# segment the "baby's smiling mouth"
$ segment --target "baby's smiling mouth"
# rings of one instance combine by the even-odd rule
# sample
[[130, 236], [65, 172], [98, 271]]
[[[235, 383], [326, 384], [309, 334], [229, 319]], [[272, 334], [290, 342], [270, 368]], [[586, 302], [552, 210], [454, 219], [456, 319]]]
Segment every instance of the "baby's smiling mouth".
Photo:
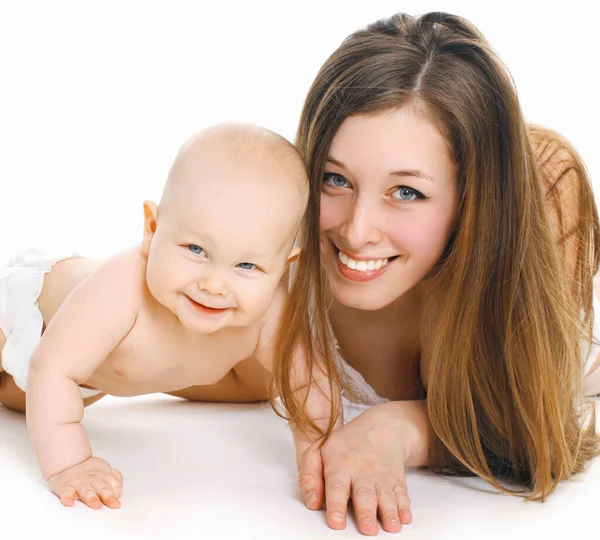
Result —
[[208, 314], [220, 314], [232, 308], [227, 307], [221, 308], [211, 307], [196, 301], [187, 295], [185, 295], [188, 300], [193, 307], [202, 312]]

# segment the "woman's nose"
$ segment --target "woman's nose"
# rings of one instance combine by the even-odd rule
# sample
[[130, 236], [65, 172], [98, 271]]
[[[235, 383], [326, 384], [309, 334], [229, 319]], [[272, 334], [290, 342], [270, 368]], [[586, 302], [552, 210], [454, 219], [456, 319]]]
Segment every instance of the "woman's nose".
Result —
[[359, 249], [365, 245], [371, 243], [376, 243], [381, 240], [381, 236], [378, 226], [377, 206], [371, 201], [365, 199], [357, 198], [348, 209], [345, 222], [339, 231], [346, 241], [349, 249]]

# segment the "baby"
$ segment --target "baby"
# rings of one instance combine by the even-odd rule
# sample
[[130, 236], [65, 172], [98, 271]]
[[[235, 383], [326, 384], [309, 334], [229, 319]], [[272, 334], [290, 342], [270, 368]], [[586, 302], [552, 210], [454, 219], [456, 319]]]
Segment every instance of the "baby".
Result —
[[[248, 401], [264, 399], [273, 357], [273, 338], [287, 293], [287, 269], [300, 252], [293, 244], [307, 204], [308, 181], [301, 158], [289, 142], [266, 129], [242, 124], [219, 125], [198, 134], [183, 146], [172, 165], [159, 206], [152, 202], [144, 202], [144, 243], [101, 263], [78, 257], [50, 262], [30, 254], [0, 275], [0, 401], [13, 408], [27, 411], [27, 423], [43, 476], [64, 505], [71, 506], [76, 498], [93, 508], [120, 506], [122, 475], [93, 453], [81, 423], [85, 406], [106, 394], [126, 397], [162, 391], [190, 399], [218, 401]], [[322, 411], [329, 411], [329, 403], [323, 403]]]

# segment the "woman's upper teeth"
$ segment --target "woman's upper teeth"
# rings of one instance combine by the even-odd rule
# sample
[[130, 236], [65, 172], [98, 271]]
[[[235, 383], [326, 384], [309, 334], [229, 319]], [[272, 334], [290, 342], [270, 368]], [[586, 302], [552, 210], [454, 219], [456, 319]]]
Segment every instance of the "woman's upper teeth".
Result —
[[338, 253], [339, 260], [346, 266], [351, 269], [365, 272], [366, 271], [377, 270], [388, 264], [390, 258], [380, 259], [364, 260], [358, 261], [351, 258], [342, 252], [340, 250]]

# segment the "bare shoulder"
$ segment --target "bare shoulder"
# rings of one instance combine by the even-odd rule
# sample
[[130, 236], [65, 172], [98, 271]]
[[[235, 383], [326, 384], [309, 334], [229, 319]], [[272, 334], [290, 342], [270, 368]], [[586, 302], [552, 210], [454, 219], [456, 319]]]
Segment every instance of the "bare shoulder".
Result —
[[98, 264], [80, 284], [84, 288], [104, 293], [110, 296], [117, 295], [123, 295], [123, 300], [131, 299], [139, 294], [141, 290], [141, 286], [145, 281], [145, 275], [146, 261], [136, 248], [132, 248], [116, 255]]
[[138, 245], [120, 253], [106, 260], [104, 264], [99, 269], [106, 275], [118, 275], [122, 276], [120, 281], [126, 280], [128, 283], [135, 282], [145, 282], [145, 275], [147, 264], [147, 259]]
[[553, 169], [563, 166], [568, 166], [573, 164], [579, 157], [576, 150], [570, 142], [558, 132], [544, 126], [532, 124], [528, 127], [534, 152], [541, 166]]
[[534, 125], [530, 125], [530, 134], [535, 157], [541, 174], [541, 178], [547, 193], [562, 200], [569, 199], [577, 200], [577, 194], [580, 188], [580, 184], [585, 181], [585, 172], [582, 166], [581, 158], [576, 150], [568, 140], [558, 133], [545, 127]]
[[50, 272], [44, 276], [44, 283], [38, 299], [38, 304], [46, 326], [54, 316], [73, 291], [86, 282], [94, 283], [99, 280], [102, 286], [106, 286], [106, 281], [113, 280], [111, 287], [116, 285], [120, 288], [131, 285], [136, 281], [144, 278], [145, 260], [140, 250], [133, 248], [107, 260], [98, 260], [81, 257], [76, 257], [64, 259], [55, 264]]
[[145, 281], [144, 276], [144, 262], [134, 251], [128, 250], [101, 263], [78, 284], [65, 299], [44, 332], [41, 340], [31, 360], [32, 373], [49, 365], [54, 369], [60, 369], [74, 380], [81, 382], [88, 380], [94, 371], [130, 332], [137, 320]]
[[97, 264], [73, 290], [65, 301], [65, 305], [75, 303], [82, 307], [111, 309], [116, 314], [121, 313], [131, 315], [141, 303], [145, 278], [146, 259], [138, 248], [131, 248]]

